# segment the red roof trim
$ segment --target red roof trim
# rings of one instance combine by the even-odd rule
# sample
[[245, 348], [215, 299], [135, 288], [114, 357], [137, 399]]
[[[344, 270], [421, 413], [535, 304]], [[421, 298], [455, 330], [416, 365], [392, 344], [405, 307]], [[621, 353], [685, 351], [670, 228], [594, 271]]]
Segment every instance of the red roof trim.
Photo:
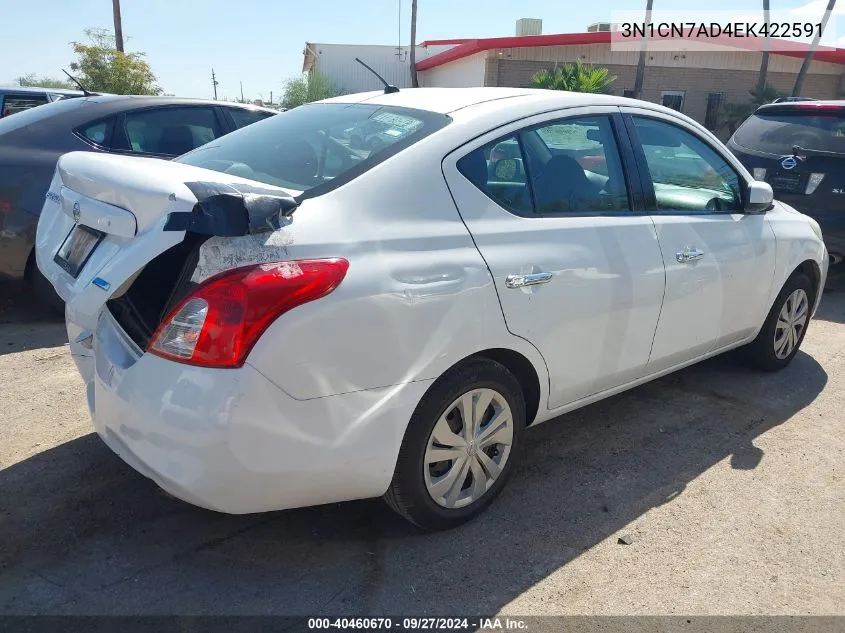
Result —
[[[513, 48], [610, 43], [612, 34], [606, 32], [596, 32], [542, 35], [536, 36], [519, 36], [465, 40], [455, 40], [463, 43], [417, 63], [417, 70], [424, 71], [487, 50], [503, 48]], [[845, 49], [826, 47], [819, 47], [814, 56], [814, 60], [822, 61], [845, 65]], [[780, 48], [789, 48], [794, 50], [774, 50], [771, 54], [800, 58], [804, 58], [806, 51], [806, 45], [790, 42], [778, 42]], [[732, 47], [758, 51], [760, 47], [756, 46], [745, 38], [718, 38], [720, 44]]]
[[467, 41], [467, 38], [460, 38], [458, 39], [451, 39], [431, 40], [427, 40], [421, 43], [420, 46], [425, 47], [429, 46], [450, 45], [456, 45], [461, 44]]

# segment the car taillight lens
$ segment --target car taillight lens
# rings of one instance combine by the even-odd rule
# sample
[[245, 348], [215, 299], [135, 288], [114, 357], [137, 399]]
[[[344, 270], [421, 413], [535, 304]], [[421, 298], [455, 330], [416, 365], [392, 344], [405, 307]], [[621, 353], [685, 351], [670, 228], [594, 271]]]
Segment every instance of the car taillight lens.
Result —
[[348, 269], [348, 262], [344, 259], [303, 260], [258, 264], [226, 271], [210, 278], [199, 285], [168, 314], [151, 338], [147, 348], [148, 352], [167, 359], [200, 366], [228, 368], [242, 366], [254, 344], [270, 324], [281, 315], [298, 306], [325, 296], [333, 291], [344, 278]]
[[753, 178], [758, 181], [765, 181], [767, 170], [766, 168], [755, 167], [753, 170]]
[[823, 173], [811, 173], [806, 186], [805, 193], [807, 195], [813, 194], [819, 185], [823, 181], [825, 174]]

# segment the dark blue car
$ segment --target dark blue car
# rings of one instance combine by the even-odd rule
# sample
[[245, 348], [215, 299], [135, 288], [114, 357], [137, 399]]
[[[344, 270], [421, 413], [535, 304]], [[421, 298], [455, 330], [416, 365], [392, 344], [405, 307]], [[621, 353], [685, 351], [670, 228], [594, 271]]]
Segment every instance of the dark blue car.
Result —
[[32, 285], [37, 297], [49, 308], [60, 309], [61, 305], [51, 286], [46, 283], [35, 265], [33, 249], [38, 218], [59, 156], [70, 151], [108, 152], [169, 159], [181, 155], [232, 131], [276, 114], [275, 110], [236, 103], [156, 97], [97, 95], [61, 100], [21, 111], [0, 119], [0, 276], [25, 279]]

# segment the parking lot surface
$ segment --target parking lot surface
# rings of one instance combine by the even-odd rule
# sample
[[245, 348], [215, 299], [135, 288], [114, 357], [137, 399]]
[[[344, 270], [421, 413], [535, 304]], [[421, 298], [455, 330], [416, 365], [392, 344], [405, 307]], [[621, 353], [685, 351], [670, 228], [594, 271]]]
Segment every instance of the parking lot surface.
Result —
[[198, 509], [167, 496], [121, 461], [92, 432], [81, 383], [68, 352], [63, 324], [45, 319], [22, 298], [19, 287], [0, 286], [0, 612], [72, 614], [431, 614], [845, 614], [845, 438], [845, 291], [828, 292], [796, 360], [778, 375], [745, 370], [732, 355], [717, 358], [576, 412], [528, 432], [520, 464], [499, 500], [478, 521], [438, 535], [418, 533], [377, 500], [257, 515], [229, 516]]

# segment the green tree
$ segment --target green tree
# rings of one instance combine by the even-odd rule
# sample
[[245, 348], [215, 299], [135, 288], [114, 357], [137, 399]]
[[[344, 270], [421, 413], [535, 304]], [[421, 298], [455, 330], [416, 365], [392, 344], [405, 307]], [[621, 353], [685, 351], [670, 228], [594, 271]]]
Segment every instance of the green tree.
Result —
[[771, 84], [766, 83], [762, 90], [756, 88], [750, 92], [752, 98], [751, 101], [752, 105], [758, 106], [773, 102], [776, 99], [780, 97], [786, 96]]
[[157, 84], [157, 78], [144, 58], [144, 53], [137, 52], [126, 53], [116, 50], [114, 37], [109, 30], [102, 29], [88, 29], [84, 31], [92, 43], [72, 42], [72, 48], [78, 59], [69, 65], [83, 86], [89, 91], [118, 94], [153, 95], [161, 94], [162, 90]]
[[575, 62], [556, 65], [550, 69], [537, 72], [531, 79], [531, 87], [539, 88], [587, 93], [599, 93], [606, 94], [611, 91], [612, 84], [616, 81], [617, 77], [610, 74], [607, 68], [598, 67], [576, 60]]
[[767, 83], [762, 90], [756, 87], [748, 92], [752, 99], [742, 102], [725, 103], [722, 107], [720, 115], [720, 122], [727, 127], [731, 136], [745, 119], [746, 119], [760, 106], [772, 102], [776, 99], [785, 95], [779, 91], [771, 84]]
[[755, 106], [749, 102], [736, 102], [732, 103], [727, 103], [722, 106], [721, 121], [728, 129], [731, 136], [741, 124], [753, 113]]
[[313, 71], [299, 77], [290, 79], [285, 84], [281, 104], [284, 108], [289, 109], [308, 103], [336, 96], [338, 92], [327, 76]]
[[38, 87], [58, 89], [77, 89], [77, 86], [69, 81], [62, 80], [45, 76], [39, 77], [34, 73], [29, 73], [17, 78], [18, 84], [22, 87]]

